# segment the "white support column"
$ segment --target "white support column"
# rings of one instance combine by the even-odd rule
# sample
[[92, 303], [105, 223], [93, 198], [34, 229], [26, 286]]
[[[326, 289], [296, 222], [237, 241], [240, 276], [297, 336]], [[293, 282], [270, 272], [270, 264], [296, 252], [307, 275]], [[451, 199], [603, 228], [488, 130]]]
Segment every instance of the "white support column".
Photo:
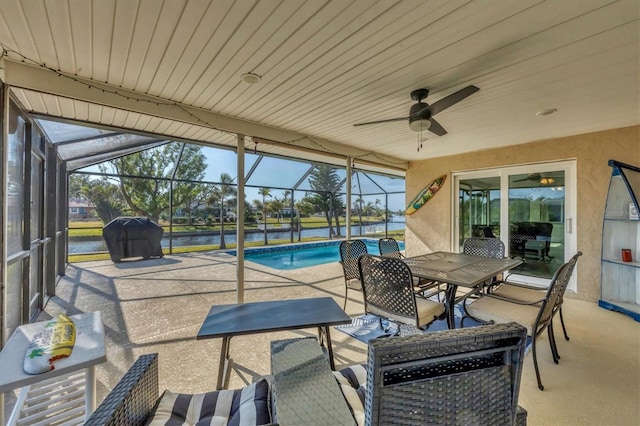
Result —
[[351, 157], [347, 157], [346, 160], [346, 239], [349, 240], [351, 239], [351, 200], [352, 178], [352, 161]]
[[238, 134], [237, 137], [237, 196], [236, 219], [237, 224], [236, 233], [236, 240], [237, 244], [236, 248], [237, 270], [237, 303], [244, 303], [244, 215], [245, 211], [244, 207], [245, 173], [245, 139], [244, 135]]

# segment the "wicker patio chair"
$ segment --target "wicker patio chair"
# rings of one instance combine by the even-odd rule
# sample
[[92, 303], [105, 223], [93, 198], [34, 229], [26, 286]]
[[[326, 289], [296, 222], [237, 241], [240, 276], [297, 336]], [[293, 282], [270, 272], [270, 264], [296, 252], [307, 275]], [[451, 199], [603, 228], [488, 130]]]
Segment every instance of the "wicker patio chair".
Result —
[[[158, 353], [153, 353], [140, 356], [84, 424], [86, 426], [140, 426], [148, 424], [153, 416], [155, 421], [164, 424], [188, 424], [187, 421], [200, 424], [225, 424], [223, 419], [227, 416], [228, 424], [254, 424], [267, 425], [271, 424], [269, 383], [266, 378], [261, 378], [257, 382], [242, 389], [215, 391], [201, 395], [178, 394], [167, 391], [160, 396], [159, 392], [158, 369]], [[198, 413], [198, 418], [194, 418], [194, 413]], [[223, 401], [219, 406], [216, 401]]]
[[362, 255], [368, 253], [366, 243], [362, 240], [346, 240], [341, 242], [339, 248], [342, 268], [345, 282], [345, 294], [344, 298], [343, 309], [346, 309], [347, 298], [349, 289], [360, 291], [362, 291], [362, 287], [358, 265], [358, 258]]
[[159, 397], [158, 370], [158, 353], [141, 355], [85, 423], [86, 426], [96, 426], [107, 425], [111, 426], [126, 425], [136, 426], [145, 424], [147, 419]]
[[526, 340], [526, 328], [514, 323], [449, 330], [404, 337], [377, 338], [368, 342], [368, 365], [348, 367], [334, 373], [352, 410], [357, 423], [370, 426], [394, 424], [411, 425], [525, 425], [527, 412], [518, 405], [518, 400]]
[[408, 266], [400, 259], [370, 255], [362, 255], [359, 259], [360, 276], [362, 281], [366, 313], [372, 313], [399, 323], [421, 328], [427, 326], [435, 320], [442, 317], [445, 310], [444, 303], [438, 302], [428, 299], [416, 297], [413, 276]]
[[493, 323], [509, 322], [514, 321], [527, 327], [528, 333], [533, 338], [532, 347], [534, 366], [539, 389], [544, 390], [541, 380], [537, 361], [536, 344], [537, 339], [546, 329], [554, 361], [558, 364], [559, 358], [553, 330], [553, 317], [561, 310], [564, 293], [576, 264], [578, 258], [583, 253], [579, 252], [566, 263], [560, 266], [554, 275], [547, 291], [539, 300], [528, 301], [506, 297], [506, 290], [501, 296], [499, 288], [493, 292], [480, 295], [478, 299], [471, 303], [463, 305], [466, 313], [473, 318], [486, 322]]

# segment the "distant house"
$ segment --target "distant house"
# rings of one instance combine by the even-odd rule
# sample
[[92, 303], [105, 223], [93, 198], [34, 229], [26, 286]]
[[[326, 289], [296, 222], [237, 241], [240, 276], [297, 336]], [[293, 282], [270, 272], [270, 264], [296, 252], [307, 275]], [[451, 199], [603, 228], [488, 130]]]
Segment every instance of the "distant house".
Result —
[[85, 199], [69, 199], [69, 218], [82, 218], [80, 219], [92, 218], [96, 216], [96, 209], [94, 205], [89, 201]]
[[[282, 217], [285, 218], [290, 218], [292, 209], [289, 207], [285, 207], [281, 209], [282, 215]], [[294, 216], [297, 216], [298, 213], [296, 209], [294, 209], [293, 212]]]

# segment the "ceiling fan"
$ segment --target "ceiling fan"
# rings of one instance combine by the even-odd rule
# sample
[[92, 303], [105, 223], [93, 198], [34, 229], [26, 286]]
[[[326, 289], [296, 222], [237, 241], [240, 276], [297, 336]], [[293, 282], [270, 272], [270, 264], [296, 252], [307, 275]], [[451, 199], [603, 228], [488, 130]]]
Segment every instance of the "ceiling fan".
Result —
[[479, 90], [476, 86], [470, 85], [439, 100], [431, 105], [422, 101], [428, 97], [429, 90], [424, 88], [418, 89], [411, 92], [411, 99], [418, 102], [412, 105], [409, 112], [409, 116], [354, 124], [354, 126], [359, 126], [399, 121], [408, 120], [410, 129], [416, 132], [427, 130], [439, 136], [447, 135], [447, 131], [433, 118], [433, 116], [466, 98]]

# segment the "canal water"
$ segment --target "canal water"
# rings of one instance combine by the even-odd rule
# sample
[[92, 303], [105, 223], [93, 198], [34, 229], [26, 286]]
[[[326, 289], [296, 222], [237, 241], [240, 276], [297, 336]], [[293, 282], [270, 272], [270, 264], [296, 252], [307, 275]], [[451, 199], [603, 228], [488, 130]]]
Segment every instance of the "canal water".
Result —
[[[217, 233], [212, 235], [202, 235], [186, 236], [173, 234], [172, 243], [173, 247], [195, 246], [202, 245], [219, 245], [221, 236]], [[77, 254], [97, 252], [106, 252], [107, 248], [104, 240], [100, 236], [95, 239], [87, 240], [76, 240], [70, 239], [69, 244], [69, 254]], [[329, 238], [329, 228], [314, 228], [312, 229], [303, 229], [300, 234], [300, 238], [313, 237], [322, 237]], [[362, 225], [362, 236], [374, 233], [383, 233], [385, 229], [385, 223], [378, 223], [370, 225]], [[268, 240], [285, 239], [290, 239], [291, 233], [289, 229], [285, 231], [268, 232]], [[261, 232], [245, 233], [245, 241], [249, 242], [264, 241], [264, 234]], [[405, 221], [395, 221], [387, 223], [387, 227], [388, 231], [405, 229]], [[228, 244], [236, 244], [236, 233], [225, 233], [225, 242]], [[351, 225], [352, 236], [359, 236], [361, 227], [358, 225]], [[167, 232], [161, 242], [163, 248], [169, 248], [169, 238]], [[341, 230], [342, 237], [346, 234], [346, 227], [342, 225]], [[298, 240], [298, 232], [294, 230], [294, 242]]]

